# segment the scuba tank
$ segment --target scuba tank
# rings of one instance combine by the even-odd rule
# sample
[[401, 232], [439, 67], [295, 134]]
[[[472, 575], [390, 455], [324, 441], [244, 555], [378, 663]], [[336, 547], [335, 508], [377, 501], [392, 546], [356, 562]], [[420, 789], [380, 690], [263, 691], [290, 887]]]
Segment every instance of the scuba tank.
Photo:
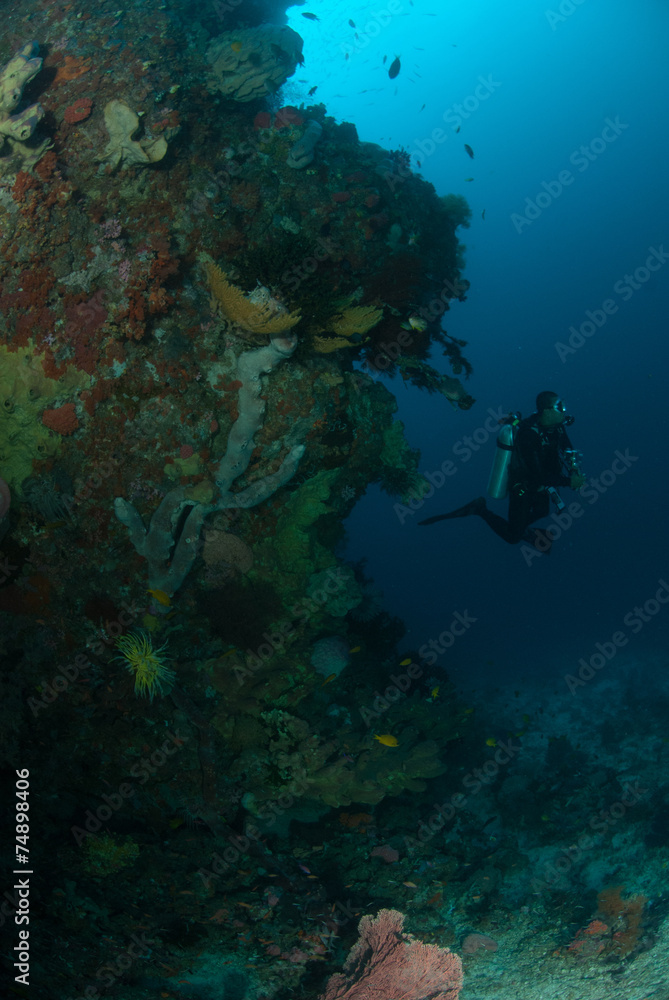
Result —
[[514, 411], [500, 421], [502, 426], [497, 438], [497, 445], [487, 489], [488, 496], [495, 499], [503, 499], [508, 493], [508, 484], [509, 472], [517, 427], [521, 419], [521, 414]]

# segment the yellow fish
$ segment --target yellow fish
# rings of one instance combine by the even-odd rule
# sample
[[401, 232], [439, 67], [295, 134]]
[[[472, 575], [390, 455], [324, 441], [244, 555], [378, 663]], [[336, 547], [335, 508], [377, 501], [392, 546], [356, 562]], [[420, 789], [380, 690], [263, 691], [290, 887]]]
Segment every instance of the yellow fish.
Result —
[[322, 687], [333, 681], [333, 680], [337, 678], [338, 674], [336, 673], [332, 673], [322, 682], [321, 687]]
[[400, 662], [399, 666], [404, 667], [410, 665], [412, 662], [411, 658], [405, 658], [404, 660]]
[[464, 178], [465, 182], [471, 182], [475, 179], [472, 177], [467, 177], [469, 178]]
[[349, 650], [349, 653], [356, 653], [360, 651], [361, 649], [361, 645], [360, 647], [359, 645], [354, 647]]
[[164, 606], [169, 606], [171, 602], [170, 596], [164, 591], [160, 589], [148, 589], [147, 592], [151, 594], [155, 599], [158, 603]]
[[493, 747], [497, 746], [497, 742], [495, 738], [491, 737], [488, 737], [485, 742], [487, 746]]
[[438, 696], [439, 692], [440, 688], [441, 687], [437, 686], [432, 689], [432, 690], [430, 694], [431, 699], [435, 701]]
[[401, 327], [406, 330], [415, 330], [421, 332], [427, 329], [428, 323], [423, 319], [416, 315], [411, 315], [406, 322], [401, 323]]
[[390, 734], [385, 734], [381, 735], [374, 735], [374, 739], [378, 740], [381, 743], [386, 746], [395, 747], [399, 745], [397, 738]]
[[231, 49], [236, 52], [239, 52], [242, 48], [242, 43], [238, 41], [234, 41], [236, 42], [231, 43]]

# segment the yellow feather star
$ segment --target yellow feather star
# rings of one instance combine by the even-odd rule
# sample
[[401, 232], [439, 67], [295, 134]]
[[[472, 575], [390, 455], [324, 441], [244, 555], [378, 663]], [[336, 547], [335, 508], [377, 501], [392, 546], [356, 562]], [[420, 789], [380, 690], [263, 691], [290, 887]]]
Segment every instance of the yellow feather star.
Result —
[[176, 679], [176, 672], [167, 667], [161, 654], [166, 648], [166, 643], [156, 649], [153, 648], [150, 636], [139, 632], [130, 632], [117, 640], [116, 647], [122, 655], [116, 658], [125, 660], [127, 669], [135, 675], [135, 695], [148, 697], [152, 703], [155, 693], [163, 695], [169, 692]]

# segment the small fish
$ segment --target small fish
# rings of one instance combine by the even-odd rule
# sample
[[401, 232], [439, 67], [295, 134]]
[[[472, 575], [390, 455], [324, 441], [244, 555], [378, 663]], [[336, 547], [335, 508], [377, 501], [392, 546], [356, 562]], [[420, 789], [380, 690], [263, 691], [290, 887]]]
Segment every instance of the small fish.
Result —
[[356, 28], [356, 25], [352, 19], [349, 19], [348, 23], [352, 28]]
[[465, 144], [464, 147], [465, 151], [466, 151], [470, 158], [474, 159], [474, 153], [471, 147], [467, 144]]
[[236, 52], [237, 52], [241, 51], [242, 47], [242, 43], [238, 41], [234, 41], [236, 42], [231, 43], [231, 49]]
[[313, 95], [316, 91], [318, 89], [317, 85], [315, 86], [313, 86], [308, 92], [308, 96], [313, 96]]
[[361, 646], [359, 645], [349, 649], [349, 653], [356, 653], [360, 651], [361, 650]]
[[482, 220], [485, 220], [485, 215], [486, 211], [485, 208], [482, 212], [481, 216]]
[[384, 55], [382, 62], [383, 65], [385, 65], [387, 60], [387, 55]]
[[410, 657], [406, 657], [403, 661], [400, 662], [399, 666], [403, 666], [402, 667], [410, 665], [412, 661]]
[[399, 743], [396, 737], [391, 734], [385, 734], [381, 735], [374, 735], [374, 739], [378, 740], [382, 744], [389, 747], [397, 747]]
[[419, 113], [423, 111], [421, 110], [424, 110], [426, 106], [426, 104], [423, 104], [419, 111]]
[[330, 683], [337, 678], [338, 674], [336, 673], [332, 673], [322, 682], [321, 687], [323, 687]]
[[414, 888], [418, 888], [418, 886], [414, 883], [410, 881], [406, 881], [402, 883], [402, 884], [407, 887]]
[[497, 742], [495, 738], [493, 737], [488, 737], [485, 742], [487, 746], [493, 747], [497, 746]]
[[397, 55], [388, 70], [388, 75], [390, 79], [395, 79], [399, 74], [401, 67], [400, 59]]
[[320, 19], [318, 16], [310, 12], [303, 12], [301, 15], [307, 19], [314, 21], [319, 21]]
[[473, 713], [475, 709], [472, 707], [465, 709], [464, 712], [465, 715], [468, 715]]
[[158, 603], [164, 606], [169, 606], [171, 602], [170, 596], [164, 591], [160, 589], [155, 588], [151, 588], [146, 591], [153, 596]]
[[467, 182], [473, 182], [474, 180], [474, 178], [473, 177], [469, 177], [464, 179], [466, 183]]
[[460, 132], [461, 128], [461, 126], [458, 126], [455, 130], [456, 134]]
[[550, 820], [550, 816], [548, 814], [544, 813], [543, 815], [542, 813], [541, 820], [545, 822], [546, 822]]
[[298, 866], [302, 872], [303, 872], [308, 875], [311, 875], [310, 869], [305, 865], [299, 862]]
[[426, 320], [414, 314], [408, 318], [408, 322], [411, 328], [412, 329], [421, 332], [426, 331], [428, 324]]
[[439, 694], [440, 686], [435, 686], [430, 693], [430, 696], [432, 700], [436, 700]]
[[221, 659], [225, 658], [237, 652], [237, 651], [236, 647], [233, 647], [222, 654]]

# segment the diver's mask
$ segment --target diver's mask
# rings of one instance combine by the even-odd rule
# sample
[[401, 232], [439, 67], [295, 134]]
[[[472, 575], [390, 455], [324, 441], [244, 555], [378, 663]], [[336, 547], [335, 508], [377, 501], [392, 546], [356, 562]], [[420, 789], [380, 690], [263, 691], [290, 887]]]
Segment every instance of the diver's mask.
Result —
[[[552, 407], [553, 410], [561, 414], [566, 414], [566, 405], [563, 400], [558, 398], [554, 403]], [[564, 424], [566, 426], [571, 426], [574, 422], [574, 417], [570, 415], [565, 415]]]

